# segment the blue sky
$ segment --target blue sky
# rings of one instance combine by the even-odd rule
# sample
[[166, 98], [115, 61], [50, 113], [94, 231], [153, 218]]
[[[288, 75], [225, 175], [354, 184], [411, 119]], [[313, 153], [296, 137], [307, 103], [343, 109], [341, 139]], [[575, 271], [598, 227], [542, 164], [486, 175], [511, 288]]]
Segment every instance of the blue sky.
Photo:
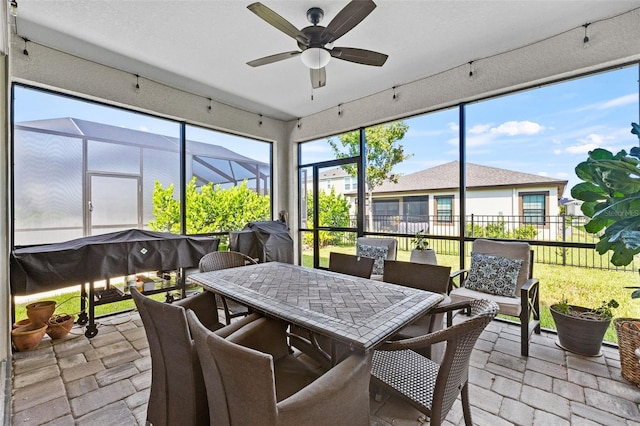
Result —
[[[525, 172], [570, 181], [564, 196], [568, 197], [571, 186], [578, 182], [573, 170], [576, 164], [586, 159], [588, 151], [600, 146], [615, 152], [638, 145], [638, 139], [630, 133], [630, 122], [640, 122], [638, 65], [617, 70], [521, 92], [467, 105], [466, 111], [467, 133], [467, 162]], [[38, 91], [17, 87], [16, 92], [15, 122], [50, 118], [73, 117], [178, 137], [180, 129], [175, 122], [60, 96], [50, 96]], [[409, 129], [401, 143], [412, 157], [396, 167], [395, 172], [406, 174], [458, 159], [458, 108], [406, 119]], [[218, 132], [212, 132], [189, 127], [187, 137], [194, 140], [222, 145], [242, 154], [266, 162], [270, 160], [267, 144]], [[325, 139], [303, 146], [303, 163], [334, 158]]]
[[[579, 182], [574, 172], [575, 165], [587, 158], [587, 152], [599, 146], [615, 152], [638, 145], [638, 139], [630, 133], [630, 122], [640, 122], [638, 91], [638, 65], [617, 70], [521, 92], [467, 105], [466, 110], [467, 136], [467, 162], [530, 173], [570, 181], [564, 196], [569, 197], [570, 187]], [[406, 119], [409, 129], [401, 143], [412, 157], [396, 167], [394, 171], [406, 174], [458, 159], [458, 108]], [[303, 148], [303, 162], [327, 160], [333, 157], [326, 143], [322, 140]]]

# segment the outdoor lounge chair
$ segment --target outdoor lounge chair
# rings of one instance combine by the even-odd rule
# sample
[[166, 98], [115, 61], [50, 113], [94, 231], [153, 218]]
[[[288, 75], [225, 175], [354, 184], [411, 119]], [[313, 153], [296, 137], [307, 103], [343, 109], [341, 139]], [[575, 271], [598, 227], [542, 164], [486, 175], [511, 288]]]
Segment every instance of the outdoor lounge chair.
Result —
[[[499, 313], [519, 318], [521, 333], [521, 354], [526, 357], [529, 353], [529, 343], [532, 333], [540, 334], [539, 281], [533, 277], [533, 252], [527, 242], [502, 242], [483, 239], [478, 239], [473, 242], [471, 269], [458, 271], [452, 275], [450, 295], [452, 302], [456, 302], [480, 298], [492, 300], [499, 305]], [[506, 279], [512, 270], [507, 263], [520, 262], [519, 273], [511, 275], [510, 280]], [[482, 262], [477, 270], [477, 277], [471, 277], [474, 273], [474, 263], [477, 259]], [[512, 295], [504, 295], [507, 288], [508, 281], [510, 281]], [[454, 281], [458, 278], [461, 284], [457, 286]], [[451, 324], [451, 315], [449, 315], [449, 324]]]
[[209, 425], [209, 419], [204, 381], [194, 344], [188, 327], [185, 308], [197, 315], [206, 327], [224, 337], [247, 323], [256, 319], [257, 315], [250, 316], [225, 327], [218, 320], [218, 316], [213, 293], [205, 292], [177, 301], [172, 304], [164, 303], [148, 298], [132, 287], [131, 293], [143, 323], [149, 344], [152, 365], [151, 372], [151, 386], [147, 412], [147, 421], [155, 426], [164, 426], [181, 424], [196, 425]]
[[226, 426], [231, 425], [297, 426], [302, 425], [369, 425], [369, 386], [371, 354], [354, 353], [321, 376], [290, 353], [286, 341], [286, 323], [265, 317], [251, 323], [224, 339], [206, 329], [191, 311], [187, 315], [201, 361], [208, 395], [211, 424]]
[[[456, 308], [470, 309], [471, 318], [446, 329], [408, 339], [387, 342], [374, 352], [372, 367], [372, 384], [387, 390], [405, 400], [417, 409], [430, 417], [429, 425], [441, 425], [458, 396], [461, 395], [464, 419], [467, 426], [472, 425], [469, 401], [468, 374], [470, 357], [475, 343], [483, 330], [496, 315], [498, 310], [497, 303], [486, 300], [474, 300], [435, 309], [441, 312]], [[439, 342], [446, 342], [446, 349], [442, 361], [437, 363], [423, 356], [416, 351]]]
[[[199, 268], [200, 272], [205, 272], [245, 266], [258, 263], [250, 257], [241, 253], [233, 251], [217, 251], [209, 253], [202, 257], [199, 263]], [[216, 295], [217, 305], [219, 308], [223, 309], [225, 314], [226, 323], [228, 326], [233, 318], [245, 316], [249, 314], [248, 308], [232, 300], [228, 300], [220, 295]]]
[[371, 277], [373, 279], [382, 280], [382, 278], [384, 267], [384, 260], [395, 260], [397, 253], [397, 240], [393, 238], [358, 237], [356, 245], [356, 256], [369, 257], [374, 259], [374, 265]]

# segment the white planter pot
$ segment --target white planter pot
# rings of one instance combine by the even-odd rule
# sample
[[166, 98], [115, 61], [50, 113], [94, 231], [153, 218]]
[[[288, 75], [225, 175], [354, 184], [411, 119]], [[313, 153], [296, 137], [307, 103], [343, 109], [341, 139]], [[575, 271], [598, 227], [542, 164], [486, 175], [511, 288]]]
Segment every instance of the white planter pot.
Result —
[[437, 260], [436, 255], [433, 249], [427, 249], [421, 250], [413, 249], [410, 256], [410, 262], [416, 263], [431, 264], [437, 265]]

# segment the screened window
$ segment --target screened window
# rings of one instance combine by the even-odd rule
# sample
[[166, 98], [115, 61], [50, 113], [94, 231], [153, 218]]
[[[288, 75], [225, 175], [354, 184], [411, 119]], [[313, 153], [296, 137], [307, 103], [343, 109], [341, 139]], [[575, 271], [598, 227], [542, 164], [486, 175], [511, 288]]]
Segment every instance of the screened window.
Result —
[[417, 222], [426, 221], [428, 218], [428, 196], [415, 196], [411, 197], [404, 197], [404, 211], [403, 215], [406, 221], [411, 222]]
[[523, 223], [526, 224], [532, 224], [541, 225], [545, 224], [546, 208], [546, 194], [540, 193], [535, 194], [521, 194]]
[[[185, 125], [182, 123], [16, 84], [12, 87], [14, 95], [13, 136], [14, 166], [12, 172], [14, 191], [13, 205], [15, 213], [13, 232], [15, 246], [51, 243], [134, 228], [177, 233], [201, 233], [239, 229], [249, 220], [265, 220], [271, 217], [270, 195], [271, 189], [271, 144]], [[182, 165], [186, 171], [187, 205], [183, 210], [180, 200], [183, 191], [180, 173]], [[206, 186], [207, 202], [198, 204], [196, 200]], [[181, 212], [186, 214], [187, 229], [181, 229]], [[185, 126], [186, 141], [181, 140], [181, 128]], [[186, 157], [180, 154], [184, 142]]]
[[445, 197], [435, 197], [436, 209], [436, 220], [439, 222], [444, 222], [449, 223], [453, 222], [453, 196], [447, 196]]
[[373, 212], [374, 216], [395, 216], [399, 215], [399, 200], [373, 200]]

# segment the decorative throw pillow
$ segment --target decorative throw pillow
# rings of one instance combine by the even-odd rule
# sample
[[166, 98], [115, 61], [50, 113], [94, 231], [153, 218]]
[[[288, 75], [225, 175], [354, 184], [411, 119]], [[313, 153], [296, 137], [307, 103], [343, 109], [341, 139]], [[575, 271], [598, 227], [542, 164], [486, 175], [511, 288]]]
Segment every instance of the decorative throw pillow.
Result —
[[357, 244], [357, 251], [356, 255], [361, 257], [365, 257], [374, 259], [374, 264], [372, 274], [379, 275], [383, 274], [384, 262], [387, 256], [388, 252], [388, 246], [374, 246], [359, 244]]
[[488, 255], [477, 253], [472, 253], [471, 267], [466, 281], [464, 286], [469, 289], [491, 294], [510, 297], [516, 297], [516, 291], [517, 279], [523, 262], [522, 259], [514, 259], [498, 256]]

